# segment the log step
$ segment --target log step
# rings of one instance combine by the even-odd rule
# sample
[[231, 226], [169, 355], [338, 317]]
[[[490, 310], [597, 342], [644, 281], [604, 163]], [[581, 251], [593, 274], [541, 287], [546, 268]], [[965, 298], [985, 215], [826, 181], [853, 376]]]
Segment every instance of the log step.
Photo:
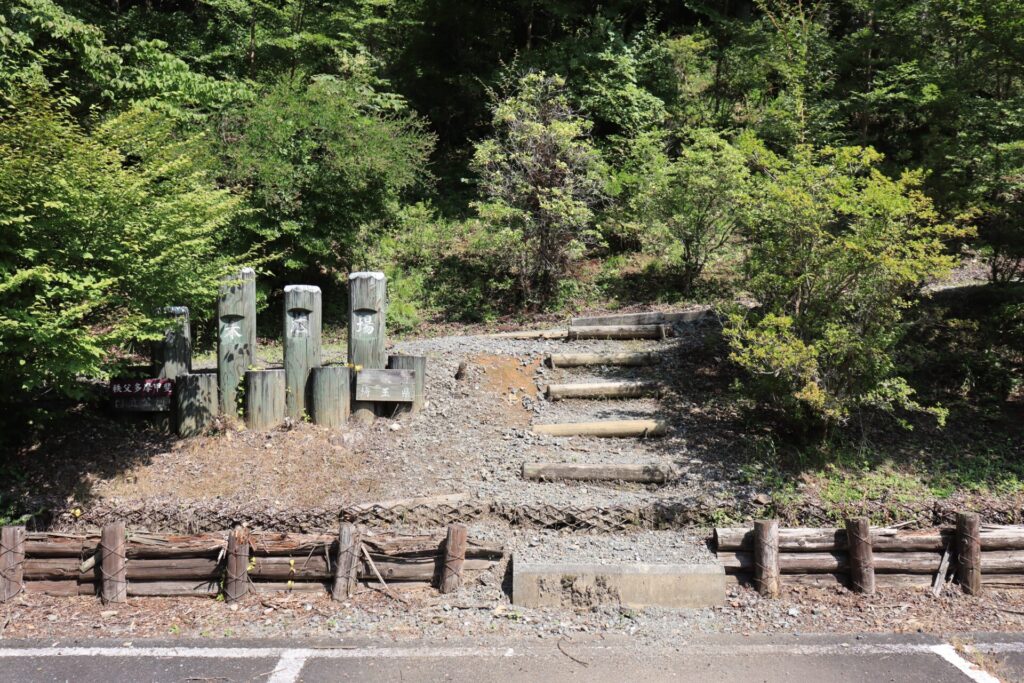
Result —
[[649, 366], [658, 364], [660, 360], [659, 354], [651, 352], [620, 352], [618, 353], [566, 353], [549, 355], [546, 360], [548, 365], [553, 368], [566, 367], [599, 366], [605, 365], [614, 366]]
[[539, 480], [620, 481], [642, 483], [663, 483], [674, 477], [676, 473], [671, 466], [660, 464], [589, 464], [567, 463], [524, 463], [522, 473], [524, 479]]
[[567, 340], [606, 339], [618, 339], [622, 340], [645, 339], [663, 340], [671, 335], [671, 327], [662, 324], [654, 325], [636, 325], [602, 326], [569, 327], [567, 336]]
[[655, 420], [610, 420], [590, 422], [534, 425], [532, 429], [532, 433], [554, 436], [586, 436], [609, 437], [646, 437], [661, 436], [665, 434], [667, 430], [666, 422]]
[[569, 398], [624, 398], [661, 397], [663, 387], [659, 382], [643, 381], [620, 381], [615, 382], [578, 383], [574, 384], [552, 384], [547, 386], [546, 393], [549, 400], [557, 400]]

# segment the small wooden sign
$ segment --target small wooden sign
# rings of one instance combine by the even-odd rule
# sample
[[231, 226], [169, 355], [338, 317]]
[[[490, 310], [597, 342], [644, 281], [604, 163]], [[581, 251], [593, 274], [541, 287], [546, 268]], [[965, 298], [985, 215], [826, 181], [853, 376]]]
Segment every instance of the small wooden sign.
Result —
[[110, 393], [115, 410], [135, 412], [171, 412], [171, 402], [173, 394], [174, 381], [166, 378], [148, 378], [146, 379], [114, 379], [110, 381]]
[[415, 371], [411, 370], [381, 369], [363, 369], [356, 374], [356, 401], [413, 402], [415, 395]]

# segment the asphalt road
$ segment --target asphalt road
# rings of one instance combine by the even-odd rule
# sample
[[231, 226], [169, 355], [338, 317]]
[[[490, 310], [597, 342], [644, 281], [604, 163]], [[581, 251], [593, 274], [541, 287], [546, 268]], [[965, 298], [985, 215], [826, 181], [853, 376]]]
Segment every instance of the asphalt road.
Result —
[[137, 641], [130, 643], [98, 640], [50, 641], [0, 641], [0, 680], [13, 683], [96, 680], [108, 682], [256, 682], [277, 683], [333, 681], [470, 681], [477, 683], [515, 681], [658, 682], [768, 681], [782, 683], [852, 681], [878, 681], [940, 683], [1024, 681], [1024, 636], [1002, 634], [977, 634], [951, 641], [925, 635], [870, 635], [860, 636], [793, 635], [774, 637], [708, 637], [644, 646], [628, 640], [561, 640], [554, 638], [497, 645], [407, 643], [388, 645], [330, 641]]

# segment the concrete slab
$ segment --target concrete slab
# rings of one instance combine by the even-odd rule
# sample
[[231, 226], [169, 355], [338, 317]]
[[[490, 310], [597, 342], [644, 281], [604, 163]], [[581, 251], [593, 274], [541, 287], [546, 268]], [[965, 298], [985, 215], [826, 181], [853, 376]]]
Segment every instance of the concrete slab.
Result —
[[529, 607], [557, 607], [576, 608], [609, 603], [638, 608], [652, 606], [675, 608], [700, 608], [720, 605], [724, 601], [726, 590], [724, 568], [718, 565], [626, 564], [613, 565], [587, 564], [521, 563], [514, 556], [512, 562], [513, 580], [512, 603]]

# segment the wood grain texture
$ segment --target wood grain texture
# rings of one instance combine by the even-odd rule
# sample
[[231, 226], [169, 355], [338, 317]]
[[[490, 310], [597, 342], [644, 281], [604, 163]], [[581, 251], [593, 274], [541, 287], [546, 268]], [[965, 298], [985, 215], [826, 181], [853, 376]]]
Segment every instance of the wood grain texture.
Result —
[[171, 322], [165, 331], [163, 339], [153, 344], [153, 369], [156, 377], [172, 379], [176, 379], [191, 372], [192, 345], [189, 309], [183, 306], [172, 306], [162, 310], [163, 314], [171, 317]]
[[391, 355], [388, 360], [388, 368], [409, 370], [414, 372], [414, 386], [412, 403], [396, 403], [391, 414], [401, 414], [405, 413], [416, 414], [422, 410], [425, 404], [425, 388], [426, 366], [427, 358], [422, 356]]
[[220, 289], [217, 306], [218, 330], [218, 375], [219, 395], [222, 414], [229, 417], [237, 415], [237, 391], [246, 371], [256, 365], [255, 272], [250, 268], [243, 268], [239, 273], [225, 280]]
[[248, 592], [249, 580], [248, 574], [249, 556], [249, 532], [245, 527], [237, 526], [229, 533], [226, 557], [226, 569], [224, 583], [224, 590], [225, 600], [229, 602], [239, 599]]
[[755, 520], [754, 525], [755, 541], [753, 559], [753, 568], [755, 585], [761, 595], [770, 598], [777, 598], [780, 593], [779, 541], [778, 534], [779, 529], [778, 520]]
[[552, 384], [547, 386], [546, 393], [549, 400], [556, 400], [576, 398], [584, 399], [589, 398], [598, 399], [654, 397], [659, 397], [663, 391], [661, 382], [643, 381], [618, 381], [616, 382], [602, 382], [567, 384]]
[[456, 591], [462, 586], [467, 542], [468, 538], [468, 527], [463, 524], [456, 523], [449, 525], [446, 539], [444, 545], [444, 562], [441, 572], [439, 586], [440, 592], [444, 594]]
[[534, 425], [531, 429], [532, 433], [556, 436], [587, 436], [610, 437], [653, 437], [663, 435], [667, 430], [666, 422], [653, 420], [610, 420], [593, 422]]
[[178, 376], [175, 381], [175, 394], [177, 433], [179, 437], [188, 438], [204, 433], [213, 427], [220, 408], [218, 396], [218, 379], [216, 374], [210, 373], [198, 373]]
[[286, 414], [285, 410], [286, 394], [286, 376], [284, 370], [253, 370], [246, 373], [245, 409], [245, 421], [249, 429], [258, 430], [268, 430], [283, 424]]
[[[386, 333], [387, 296], [386, 292], [387, 282], [383, 272], [359, 272], [349, 274], [349, 313], [348, 362], [360, 369], [382, 369], [386, 367], [387, 357], [385, 349]], [[377, 413], [377, 406], [370, 402], [356, 400], [352, 406], [352, 411], [357, 420], [364, 423], [372, 421]]]
[[354, 524], [344, 522], [340, 524], [337, 549], [335, 556], [335, 566], [331, 592], [333, 600], [343, 600], [351, 597], [355, 589], [358, 577], [360, 546], [359, 534]]
[[670, 465], [657, 464], [555, 463], [524, 463], [522, 470], [523, 478], [533, 480], [571, 480], [594, 481], [620, 481], [642, 483], [663, 483], [672, 479], [675, 473]]
[[623, 325], [621, 326], [595, 326], [573, 327], [569, 328], [567, 337], [570, 341], [575, 340], [602, 339], [652, 339], [661, 340], [670, 336], [670, 327], [666, 325]]
[[118, 521], [105, 525], [102, 530], [99, 550], [100, 554], [100, 568], [101, 598], [104, 603], [117, 603], [126, 602], [127, 596], [126, 554], [125, 550], [126, 538], [126, 523]]
[[870, 531], [870, 524], [867, 517], [857, 517], [846, 520], [846, 532], [849, 556], [851, 585], [854, 591], [869, 595], [875, 594], [875, 582], [874, 563]]
[[604, 365], [613, 366], [649, 366], [658, 364], [661, 358], [658, 354], [650, 352], [619, 352], [617, 353], [571, 353], [551, 354], [548, 358], [548, 365], [554, 368], [565, 367], [600, 366]]
[[982, 587], [981, 560], [980, 516], [975, 513], [957, 513], [957, 528], [958, 566], [957, 575], [963, 591], [969, 595], [979, 595]]
[[6, 602], [13, 599], [22, 592], [24, 580], [25, 547], [26, 533], [25, 527], [20, 525], [8, 525], [0, 529], [0, 602]]
[[356, 390], [355, 395], [356, 401], [365, 402], [396, 402], [413, 403], [416, 387], [416, 379], [414, 370], [396, 369], [392, 370], [384, 369], [363, 369], [356, 373]]
[[284, 288], [282, 337], [286, 380], [286, 415], [296, 421], [301, 421], [307, 412], [307, 404], [310, 399], [310, 374], [312, 369], [321, 365], [322, 294], [319, 287], [306, 285], [289, 285]]
[[318, 425], [330, 428], [340, 428], [346, 424], [350, 415], [351, 387], [351, 377], [350, 368], [342, 366], [314, 367], [311, 372], [311, 413], [313, 422]]

